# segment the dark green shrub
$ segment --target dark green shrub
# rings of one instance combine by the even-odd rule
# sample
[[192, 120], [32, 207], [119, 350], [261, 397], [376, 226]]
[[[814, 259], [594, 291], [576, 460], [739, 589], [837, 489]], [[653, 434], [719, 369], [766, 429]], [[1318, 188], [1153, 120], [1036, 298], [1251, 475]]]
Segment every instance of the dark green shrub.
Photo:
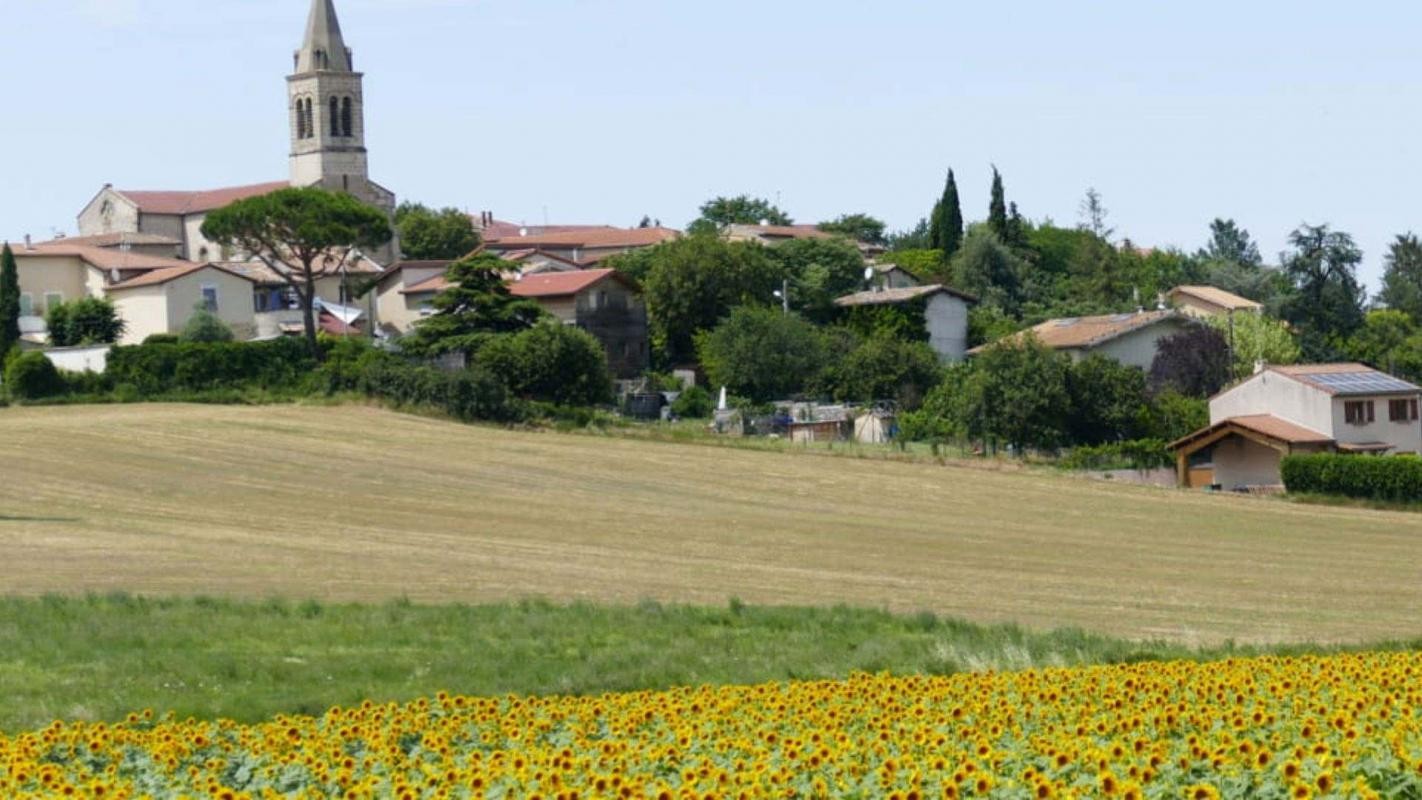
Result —
[[180, 337], [181, 341], [198, 343], [229, 342], [234, 340], [235, 336], [231, 328], [217, 316], [203, 307], [199, 306], [185, 325]]
[[1089, 446], [1076, 447], [1063, 456], [1058, 463], [1063, 468], [1077, 470], [1095, 470], [1128, 469], [1147, 470], [1171, 466], [1174, 462], [1174, 456], [1167, 448], [1167, 442], [1157, 439], [1140, 439]]
[[58, 348], [94, 344], [104, 344], [116, 342], [126, 328], [126, 323], [119, 316], [112, 302], [106, 299], [88, 297], [52, 306], [47, 315], [47, 326], [51, 343]]
[[594, 337], [580, 329], [556, 323], [545, 323], [516, 334], [492, 337], [476, 354], [473, 364], [500, 378], [518, 397], [569, 406], [587, 406], [608, 402], [612, 383], [603, 347]]
[[371, 359], [362, 371], [356, 388], [370, 396], [404, 406], [427, 407], [441, 410], [462, 421], [483, 420], [505, 422], [517, 421], [523, 417], [521, 407], [511, 399], [507, 387], [485, 369], [473, 368], [449, 372], [429, 367], [414, 366], [393, 358]]
[[1281, 470], [1286, 489], [1291, 493], [1330, 495], [1392, 502], [1409, 503], [1422, 501], [1422, 458], [1412, 455], [1370, 456], [1322, 453], [1290, 456], [1283, 459]]
[[65, 381], [53, 364], [42, 352], [30, 351], [10, 359], [5, 370], [5, 388], [11, 398], [21, 400], [31, 400], [53, 397], [63, 394], [66, 388]]
[[693, 386], [681, 392], [671, 406], [671, 412], [678, 417], [690, 419], [700, 419], [709, 418], [714, 411], [715, 403], [710, 394], [705, 388], [698, 386]]
[[174, 344], [180, 342], [181, 338], [178, 334], [168, 333], [156, 333], [150, 335], [143, 340], [142, 344], [146, 345], [151, 344]]
[[258, 388], [272, 390], [297, 388], [316, 366], [301, 340], [291, 337], [261, 342], [199, 342], [161, 343], [115, 348], [109, 353], [107, 373], [114, 384], [132, 384], [142, 395], [152, 396], [176, 392]]

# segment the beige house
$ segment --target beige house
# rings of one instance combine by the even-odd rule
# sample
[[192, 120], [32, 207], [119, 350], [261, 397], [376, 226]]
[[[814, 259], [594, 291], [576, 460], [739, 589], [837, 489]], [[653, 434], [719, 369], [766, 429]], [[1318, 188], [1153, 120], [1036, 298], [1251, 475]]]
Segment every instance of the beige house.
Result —
[[1184, 285], [1173, 288], [1165, 297], [1171, 307], [1188, 316], [1199, 318], [1228, 315], [1235, 312], [1250, 313], [1261, 313], [1263, 309], [1262, 304], [1212, 286], [1193, 286]]
[[416, 288], [436, 278], [442, 279], [451, 262], [440, 260], [403, 261], [394, 265], [381, 274], [374, 288], [376, 329], [387, 335], [401, 335], [409, 332], [419, 320], [433, 312], [431, 303], [437, 291], [429, 288]]
[[962, 361], [967, 350], [968, 334], [968, 317], [971, 306], [977, 302], [977, 298], [939, 284], [891, 289], [878, 288], [838, 298], [834, 301], [837, 307], [848, 310], [863, 308], [921, 303], [930, 345], [942, 360], [951, 362]]
[[[1172, 311], [1145, 311], [1112, 315], [1048, 320], [1026, 331], [1015, 334], [1008, 339], [1022, 339], [1028, 332], [1048, 347], [1066, 353], [1074, 360], [1078, 361], [1092, 354], [1098, 354], [1147, 371], [1152, 367], [1159, 340], [1184, 330], [1191, 323], [1189, 319]], [[991, 344], [972, 349], [969, 355], [975, 355], [988, 348]]]
[[107, 287], [107, 293], [127, 326], [119, 344], [139, 344], [150, 335], [180, 332], [199, 308], [209, 311], [228, 325], [239, 340], [256, 337], [253, 282], [246, 277], [213, 264], [189, 264], [182, 266], [153, 270], [141, 276]]
[[1360, 453], [1422, 453], [1422, 422], [1418, 422], [1422, 388], [1358, 363], [1261, 367], [1256, 374], [1222, 391], [1209, 401], [1211, 425], [1170, 445], [1176, 455], [1179, 482], [1183, 487], [1217, 486], [1232, 491], [1280, 484], [1280, 461], [1286, 454], [1325, 451]]

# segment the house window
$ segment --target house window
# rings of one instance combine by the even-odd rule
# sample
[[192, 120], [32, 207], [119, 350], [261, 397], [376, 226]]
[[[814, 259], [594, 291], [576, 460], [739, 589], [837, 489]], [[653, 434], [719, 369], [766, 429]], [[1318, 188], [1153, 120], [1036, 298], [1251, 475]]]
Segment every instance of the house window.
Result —
[[1345, 401], [1345, 420], [1347, 424], [1356, 425], [1365, 425], [1375, 421], [1375, 406], [1374, 401], [1369, 400], [1365, 401]]
[[48, 292], [44, 294], [45, 308], [46, 312], [55, 308], [63, 303], [63, 297], [62, 293], [56, 292]]
[[19, 299], [19, 315], [23, 317], [34, 316], [33, 299], [29, 293], [21, 293]]
[[1419, 399], [1412, 399], [1394, 399], [1389, 401], [1389, 417], [1391, 422], [1413, 422], [1419, 420]]
[[216, 312], [218, 309], [218, 288], [214, 285], [204, 285], [201, 287], [202, 305], [204, 309], [210, 312]]

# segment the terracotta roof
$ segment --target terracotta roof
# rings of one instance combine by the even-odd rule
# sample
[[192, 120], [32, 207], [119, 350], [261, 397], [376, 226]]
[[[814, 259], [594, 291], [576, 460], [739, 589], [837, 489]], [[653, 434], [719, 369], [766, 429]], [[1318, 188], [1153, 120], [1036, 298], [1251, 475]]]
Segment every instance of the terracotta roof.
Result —
[[567, 296], [574, 295], [609, 277], [631, 285], [631, 281], [612, 269], [592, 269], [566, 272], [549, 272], [525, 276], [511, 285], [511, 293], [516, 296], [530, 298]]
[[[286, 279], [279, 273], [260, 261], [234, 262], [211, 262], [221, 269], [248, 279], [258, 284], [269, 285], [287, 285]], [[381, 273], [369, 260], [363, 260], [357, 264], [349, 265], [346, 271], [348, 275], [357, 276]], [[319, 279], [341, 275], [339, 267], [316, 269], [316, 277]]]
[[449, 288], [450, 284], [443, 273], [430, 277], [413, 285], [400, 290], [400, 294], [410, 294], [437, 293]]
[[76, 257], [96, 268], [104, 270], [140, 270], [163, 269], [189, 265], [194, 262], [109, 247], [100, 247], [73, 243], [67, 240], [56, 240], [48, 243], [36, 244], [27, 250], [23, 245], [12, 249], [17, 258], [33, 257]]
[[207, 269], [212, 269], [239, 277], [248, 280], [252, 280], [248, 276], [239, 274], [214, 264], [208, 263], [189, 263], [184, 266], [153, 270], [132, 279], [106, 287], [109, 292], [163, 284]]
[[281, 181], [209, 190], [191, 191], [147, 191], [113, 190], [135, 204], [142, 213], [166, 215], [185, 215], [199, 213], [224, 207], [236, 201], [267, 194], [291, 186], [287, 181]]
[[[1181, 320], [1180, 315], [1172, 311], [1151, 311], [1098, 316], [1049, 320], [1030, 329], [1005, 338], [1012, 340], [1021, 340], [1030, 331], [1046, 346], [1056, 349], [1084, 349], [1094, 347], [1117, 338], [1128, 333], [1170, 320]], [[993, 343], [969, 350], [970, 354], [981, 352]]]
[[1195, 432], [1169, 445], [1170, 449], [1175, 450], [1225, 429], [1233, 427], [1245, 430], [1279, 442], [1294, 445], [1317, 444], [1331, 444], [1334, 440], [1325, 434], [1272, 415], [1265, 414], [1231, 417]]
[[548, 234], [558, 234], [602, 230], [618, 230], [618, 228], [608, 225], [585, 225], [581, 224], [565, 225], [526, 225], [500, 220], [494, 220], [484, 225], [477, 215], [469, 215], [475, 222], [475, 227], [480, 230], [481, 236], [485, 242], [494, 242], [504, 239], [511, 239], [523, 236], [542, 236]]
[[523, 262], [535, 257], [547, 259], [575, 268], [580, 267], [579, 263], [567, 258], [551, 253], [536, 249], [523, 249], [525, 250], [508, 251], [499, 255], [506, 261]]
[[836, 306], [845, 307], [895, 304], [907, 302], [939, 293], [946, 293], [972, 303], [978, 302], [976, 297], [940, 284], [931, 284], [920, 286], [865, 291], [838, 298], [834, 302]]
[[681, 233], [673, 229], [652, 227], [624, 229], [612, 228], [592, 228], [524, 236], [514, 236], [485, 242], [493, 250], [555, 248], [561, 249], [574, 248], [628, 248], [645, 247], [678, 238]]
[[170, 237], [154, 234], [135, 232], [114, 232], [87, 236], [66, 237], [42, 243], [36, 246], [65, 245], [104, 247], [114, 247], [126, 244], [142, 246], [180, 246], [181, 242]]
[[1259, 310], [1263, 308], [1262, 304], [1212, 286], [1197, 286], [1184, 285], [1173, 288], [1168, 295], [1174, 299], [1177, 295], [1185, 295], [1226, 310]]

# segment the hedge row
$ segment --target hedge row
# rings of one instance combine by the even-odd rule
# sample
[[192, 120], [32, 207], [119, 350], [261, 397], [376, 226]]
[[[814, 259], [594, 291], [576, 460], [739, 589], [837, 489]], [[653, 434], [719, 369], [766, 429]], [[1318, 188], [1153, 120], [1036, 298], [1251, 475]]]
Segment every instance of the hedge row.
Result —
[[265, 389], [291, 388], [300, 384], [317, 367], [304, 341], [296, 338], [281, 338], [263, 342], [157, 342], [113, 348], [109, 354], [105, 376], [114, 386], [129, 384], [143, 397], [179, 392], [258, 388]]
[[1099, 470], [1122, 469], [1150, 470], [1170, 466], [1175, 462], [1166, 441], [1159, 439], [1139, 439], [1092, 446], [1082, 446], [1074, 448], [1065, 454], [1058, 463], [1062, 468], [1077, 470]]
[[1410, 455], [1384, 456], [1346, 455], [1323, 453], [1317, 454], [1288, 456], [1282, 460], [1282, 476], [1286, 489], [1291, 493], [1329, 495], [1394, 502], [1422, 502], [1422, 458]]

